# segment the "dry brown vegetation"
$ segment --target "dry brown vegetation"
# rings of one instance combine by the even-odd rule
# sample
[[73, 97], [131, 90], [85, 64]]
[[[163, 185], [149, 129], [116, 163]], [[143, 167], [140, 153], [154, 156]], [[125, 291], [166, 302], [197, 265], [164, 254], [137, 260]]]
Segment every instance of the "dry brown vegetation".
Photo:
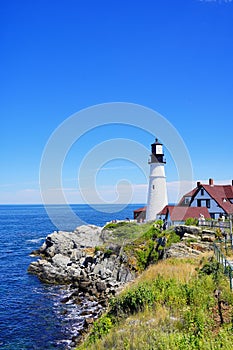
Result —
[[[233, 341], [232, 327], [233, 307], [233, 297], [225, 277], [216, 270], [217, 262], [212, 259], [210, 253], [205, 253], [194, 259], [168, 259], [151, 266], [146, 270], [132, 283], [125, 288], [115, 300], [107, 313], [94, 325], [90, 340], [82, 345], [79, 349], [98, 350], [108, 349], [123, 350], [157, 350], [231, 350]], [[212, 268], [214, 272], [205, 274]], [[216, 289], [219, 293], [216, 298]]]

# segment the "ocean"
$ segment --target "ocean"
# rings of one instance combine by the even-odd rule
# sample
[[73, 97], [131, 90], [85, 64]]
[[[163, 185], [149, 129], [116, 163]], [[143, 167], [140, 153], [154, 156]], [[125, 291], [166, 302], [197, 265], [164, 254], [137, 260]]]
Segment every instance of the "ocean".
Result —
[[[31, 252], [40, 247], [46, 236], [57, 229], [50, 220], [45, 209], [42, 205], [0, 205], [0, 328], [0, 349], [17, 350], [38, 350], [67, 349], [75, 327], [80, 317], [78, 307], [63, 305], [61, 301], [67, 291], [65, 286], [54, 286], [43, 284], [34, 276], [27, 273], [27, 269], [30, 263], [35, 257], [30, 256]], [[86, 223], [100, 226], [104, 226], [106, 222], [117, 219], [133, 218], [133, 210], [144, 205], [140, 204], [132, 204], [117, 212], [117, 206], [109, 206], [111, 213], [106, 212], [106, 207], [98, 206], [96, 210], [87, 205], [71, 205], [72, 210]], [[72, 222], [66, 222], [63, 206], [54, 206], [53, 210], [63, 223], [63, 229], [70, 231], [76, 228]]]

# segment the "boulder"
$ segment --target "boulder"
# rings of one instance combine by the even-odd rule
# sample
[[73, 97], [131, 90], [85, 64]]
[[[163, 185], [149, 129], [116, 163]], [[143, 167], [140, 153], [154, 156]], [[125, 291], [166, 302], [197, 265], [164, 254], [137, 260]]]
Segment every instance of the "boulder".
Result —
[[72, 256], [72, 259], [76, 258], [80, 258], [78, 249], [81, 247], [94, 247], [103, 244], [103, 241], [100, 236], [101, 234], [101, 227], [96, 226], [92, 225], [83, 225], [76, 228], [73, 232], [59, 231], [55, 231], [47, 237], [45, 241], [39, 250], [39, 253], [46, 256], [51, 257], [55, 255], [60, 253], [64, 255]]
[[202, 233], [202, 241], [209, 242], [214, 242], [216, 238], [215, 237], [215, 232], [210, 230], [203, 230]]
[[107, 287], [105, 283], [106, 282], [101, 281], [97, 281], [99, 282], [96, 282], [96, 287], [97, 291], [101, 293], [101, 292], [105, 291]]
[[192, 240], [196, 241], [201, 239], [199, 236], [187, 233], [184, 233], [183, 237], [182, 238], [183, 242], [184, 240], [188, 241], [192, 241]]
[[103, 244], [103, 239], [101, 238], [101, 234], [102, 228], [94, 225], [83, 225], [78, 227], [74, 230], [74, 234], [76, 235], [78, 241], [78, 245], [82, 247], [94, 247], [99, 246]]
[[180, 226], [176, 226], [175, 229], [176, 234], [178, 234], [181, 238], [183, 237], [185, 233], [190, 234], [196, 236], [201, 235], [202, 229], [200, 227], [194, 226], [182, 225], [178, 225]]
[[42, 258], [31, 263], [28, 269], [28, 272], [36, 274], [41, 280], [47, 283], [71, 284], [86, 295], [96, 295], [109, 293], [114, 294], [116, 289], [123, 284], [135, 278], [135, 275], [130, 270], [127, 264], [126, 256], [122, 255], [120, 246], [112, 243], [106, 247], [105, 251], [95, 251], [94, 247], [103, 245], [103, 240], [101, 237], [101, 228], [93, 225], [84, 225], [77, 228], [72, 232], [54, 232], [48, 236], [38, 251]]
[[174, 243], [166, 250], [165, 255], [166, 258], [181, 258], [194, 257], [200, 254], [200, 251], [193, 249], [185, 244], [185, 242], [181, 242], [177, 243]]
[[64, 255], [59, 253], [60, 254], [56, 254], [52, 259], [52, 263], [54, 267], [58, 267], [63, 269], [66, 270], [69, 263], [71, 263], [71, 262], [70, 258]]

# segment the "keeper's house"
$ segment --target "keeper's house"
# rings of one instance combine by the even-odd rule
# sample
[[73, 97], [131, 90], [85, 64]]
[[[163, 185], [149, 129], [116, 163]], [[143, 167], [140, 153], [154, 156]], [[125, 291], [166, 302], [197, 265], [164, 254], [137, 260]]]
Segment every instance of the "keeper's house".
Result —
[[[203, 184], [198, 181], [196, 187], [189, 192], [184, 195], [178, 204], [179, 205], [174, 206], [166, 205], [158, 214], [156, 219], [160, 219], [166, 220], [170, 224], [176, 224], [184, 222], [189, 217], [197, 218], [201, 215], [207, 218], [217, 219], [223, 216], [228, 217], [233, 214], [233, 182], [229, 185], [215, 185], [213, 179], [209, 179], [209, 184]], [[138, 209], [134, 211], [134, 218], [138, 221], [144, 221], [146, 216], [146, 207]]]
[[200, 208], [205, 207], [207, 208], [211, 218], [216, 219], [220, 217], [224, 216], [228, 217], [229, 215], [233, 214], [233, 180], [231, 185], [214, 185], [214, 180], [209, 178], [209, 184], [201, 184], [201, 182], [197, 182], [197, 186], [191, 191], [185, 194], [182, 198], [178, 205], [179, 206], [196, 207]]

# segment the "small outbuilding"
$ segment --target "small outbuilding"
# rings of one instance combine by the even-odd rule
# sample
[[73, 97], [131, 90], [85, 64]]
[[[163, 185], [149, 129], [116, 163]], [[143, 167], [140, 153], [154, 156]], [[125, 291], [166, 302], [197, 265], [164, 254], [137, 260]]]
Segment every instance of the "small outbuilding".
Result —
[[146, 218], [146, 205], [145, 207], [139, 208], [135, 210], [134, 211], [134, 220], [137, 220], [137, 222], [144, 222]]
[[176, 206], [168, 205], [163, 208], [163, 210], [158, 214], [157, 218], [166, 221], [168, 226], [175, 225], [183, 224], [188, 218], [205, 219], [209, 219], [211, 218], [207, 208], [205, 207], [194, 207]]

